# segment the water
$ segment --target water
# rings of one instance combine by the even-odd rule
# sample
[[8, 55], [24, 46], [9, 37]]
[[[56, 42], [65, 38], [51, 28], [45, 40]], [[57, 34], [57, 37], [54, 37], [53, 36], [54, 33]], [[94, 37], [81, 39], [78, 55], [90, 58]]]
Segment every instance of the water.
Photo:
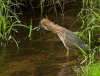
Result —
[[[22, 41], [19, 45], [20, 49], [18, 51], [16, 47], [16, 46], [12, 44], [5, 48], [0, 48], [0, 76], [75, 76], [73, 69], [74, 66], [79, 65], [78, 56], [77, 52], [70, 50], [69, 56], [67, 58], [66, 55], [66, 50], [62, 43], [56, 35], [51, 33], [52, 32], [34, 31], [32, 35], [32, 39], [31, 41], [24, 37], [26, 36], [22, 33], [21, 32], [18, 38]], [[60, 17], [62, 16], [56, 17], [50, 16], [50, 18], [60, 25], [61, 25], [73, 31], [79, 30], [78, 29], [80, 24], [81, 23], [77, 22], [74, 24], [73, 24], [76, 19], [74, 17], [70, 16]], [[39, 19], [37, 19], [37, 21], [38, 22], [34, 23], [36, 21], [34, 18], [33, 23], [33, 27], [38, 24]], [[22, 21], [25, 23], [28, 23], [26, 22]], [[28, 20], [29, 21], [30, 17]]]
[[[48, 42], [42, 42], [42, 45], [40, 41], [39, 42], [36, 42], [36, 45], [33, 41], [32, 46], [31, 48], [26, 46], [27, 47], [20, 48], [18, 55], [16, 51], [16, 49], [12, 48], [6, 48], [5, 51], [6, 51], [5, 54], [5, 62], [8, 63], [4, 66], [7, 66], [1, 70], [3, 71], [0, 72], [1, 75], [0, 76], [67, 76], [65, 75], [61, 75], [63, 74], [63, 70], [65, 71], [64, 74], [66, 71], [68, 75], [69, 74], [69, 76], [70, 76], [70, 72], [71, 73], [73, 73], [68, 71], [71, 70], [72, 70], [72, 65], [80, 64], [79, 63], [77, 59], [77, 55], [73, 53], [70, 53], [69, 57], [68, 55], [68, 62], [66, 56], [65, 57], [66, 49], [59, 43], [61, 42], [55, 42], [49, 43], [52, 41]], [[68, 68], [68, 67], [70, 66], [70, 68], [69, 69], [65, 69]], [[38, 46], [38, 47], [35, 46], [39, 45]], [[46, 46], [47, 45], [49, 46]]]

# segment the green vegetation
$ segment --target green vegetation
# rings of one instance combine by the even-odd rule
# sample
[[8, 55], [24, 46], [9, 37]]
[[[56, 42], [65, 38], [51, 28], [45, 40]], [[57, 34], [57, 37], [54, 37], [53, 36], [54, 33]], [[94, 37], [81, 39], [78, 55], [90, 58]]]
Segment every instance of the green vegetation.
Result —
[[89, 54], [89, 58], [87, 62], [84, 66], [84, 68], [82, 68], [82, 70], [81, 74], [77, 75], [78, 76], [100, 76], [100, 64], [99, 62], [95, 63], [93, 62], [96, 61], [99, 57], [98, 58], [97, 54], [100, 53], [100, 16], [99, 11], [100, 13], [99, 8], [100, 10], [100, 3], [99, 5], [100, 1], [98, 0], [82, 0], [82, 5], [83, 3], [81, 11], [79, 12], [78, 16], [82, 21], [82, 25], [79, 32], [78, 33], [79, 37], [80, 36], [86, 41], [88, 49], [88, 53], [86, 54], [87, 53], [83, 50], [82, 49], [83, 56], [86, 58]]
[[81, 68], [82, 70], [82, 72], [76, 76], [100, 76], [100, 63], [94, 63], [90, 65], [86, 65], [86, 66]]
[[[14, 27], [16, 23], [20, 23], [20, 22], [17, 17], [17, 15], [13, 12], [15, 11], [11, 10], [11, 2], [12, 4], [11, 0], [1, 0], [0, 3], [0, 38], [1, 42], [0, 40], [1, 44], [2, 45], [6, 45], [10, 39], [14, 40], [16, 43], [17, 44], [16, 40], [14, 39], [11, 33], [13, 31], [17, 32], [16, 28], [15, 30]], [[12, 14], [12, 15], [11, 16], [11, 14]]]
[[[15, 28], [18, 27], [24, 27], [30, 29], [30, 33], [29, 33], [30, 35], [33, 29], [29, 28], [33, 26], [31, 24], [29, 27], [21, 24], [16, 13], [16, 9], [15, 6], [19, 7], [18, 6], [17, 2], [16, 4], [14, 3], [10, 0], [1, 0], [0, 3], [0, 44], [3, 46], [5, 46], [9, 43], [7, 42], [14, 41], [16, 44], [18, 48], [18, 43], [14, 37], [14, 33], [18, 33], [17, 29]], [[15, 9], [12, 9], [13, 8]]]
[[[100, 51], [100, 45], [96, 44], [99, 43], [100, 39], [99, 35], [100, 35], [99, 31], [100, 33], [100, 25], [99, 27], [100, 23], [99, 24], [100, 20], [100, 17], [98, 13], [100, 7], [98, 6], [100, 5], [96, 5], [95, 1], [91, 0], [82, 0], [83, 5], [81, 10], [79, 14], [78, 15], [82, 21], [82, 25], [80, 29], [79, 35], [86, 41], [88, 49], [88, 53], [91, 55], [90, 60], [89, 64], [90, 63], [94, 60], [94, 58], [95, 54], [94, 56], [95, 53]], [[96, 0], [98, 4], [98, 2], [100, 1]]]

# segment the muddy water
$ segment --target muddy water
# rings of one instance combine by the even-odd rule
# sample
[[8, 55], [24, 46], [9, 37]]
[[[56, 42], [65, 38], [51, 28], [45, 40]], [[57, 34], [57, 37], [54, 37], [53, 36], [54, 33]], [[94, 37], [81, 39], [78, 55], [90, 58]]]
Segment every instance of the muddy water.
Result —
[[[45, 32], [42, 36], [40, 35], [44, 32], [38, 31], [39, 32], [34, 31], [32, 36], [33, 36], [31, 41], [26, 39], [22, 39], [21, 41], [23, 42], [19, 45], [20, 49], [19, 50], [14, 46], [4, 48], [0, 48], [1, 49], [0, 52], [1, 56], [0, 54], [0, 76], [75, 76], [73, 69], [74, 66], [79, 65], [78, 56], [77, 52], [71, 50], [67, 58], [66, 54], [66, 50], [62, 43], [57, 36], [53, 34], [50, 32]], [[74, 23], [76, 20], [77, 19], [71, 16], [67, 16], [63, 18], [64, 17], [54, 17], [50, 16], [52, 20], [57, 23], [73, 31], [76, 31], [79, 27], [79, 23], [78, 22]], [[33, 27], [35, 21], [33, 19]], [[25, 23], [24, 20], [23, 22]], [[20, 34], [19, 36], [21, 36]]]
[[[70, 52], [69, 56], [68, 57], [67, 59], [66, 56], [66, 49], [64, 49], [64, 48], [59, 41], [53, 42], [54, 41], [46, 42], [41, 42], [36, 41], [32, 43], [32, 47], [30, 48], [26, 47], [22, 48], [21, 47], [18, 53], [16, 52], [17, 50], [13, 48], [7, 48], [4, 50], [8, 52], [3, 53], [6, 55], [4, 56], [3, 56], [5, 60], [3, 61], [7, 63], [1, 71], [0, 74], [0, 76], [67, 76], [65, 75], [70, 76], [74, 76], [73, 69], [72, 71], [72, 66], [79, 64], [79, 61], [77, 59], [77, 54], [74, 52]], [[38, 47], [35, 46], [39, 45], [38, 46]]]

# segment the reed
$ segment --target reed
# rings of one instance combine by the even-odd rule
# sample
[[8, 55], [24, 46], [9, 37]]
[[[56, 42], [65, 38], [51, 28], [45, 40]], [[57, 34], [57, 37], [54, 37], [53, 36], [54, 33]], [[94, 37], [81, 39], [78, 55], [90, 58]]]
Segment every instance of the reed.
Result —
[[82, 25], [79, 32], [77, 34], [81, 37], [83, 38], [87, 45], [88, 51], [88, 52], [89, 53], [85, 54], [82, 52], [86, 52], [84, 50], [80, 51], [83, 53], [83, 55], [86, 59], [87, 56], [89, 56], [87, 63], [84, 65], [85, 66], [81, 68], [82, 70], [81, 74], [76, 75], [79, 76], [98, 76], [100, 75], [99, 70], [100, 72], [100, 68], [99, 65], [100, 67], [99, 62], [98, 60], [95, 64], [96, 59], [100, 58], [96, 55], [100, 52], [100, 13], [99, 15], [100, 1], [98, 0], [82, 0], [82, 8], [78, 15], [78, 16], [81, 20], [82, 21]]
[[82, 71], [79, 75], [78, 73], [77, 76], [100, 76], [100, 63], [98, 61], [97, 63], [93, 63], [90, 65], [86, 65], [85, 67], [81, 67]]
[[47, 6], [51, 7], [45, 11], [47, 11], [53, 10], [56, 15], [58, 14], [58, 10], [57, 7], [59, 7], [62, 14], [63, 12], [64, 14], [64, 0], [40, 0], [40, 5], [39, 3], [41, 10], [41, 17], [42, 17], [44, 10], [45, 12], [44, 8], [49, 7]]
[[13, 34], [14, 33], [18, 33], [17, 29], [15, 28], [18, 27], [24, 27], [30, 29], [31, 29], [31, 28], [25, 25], [23, 25], [21, 24], [19, 19], [18, 18], [16, 11], [16, 9], [14, 8], [12, 10], [12, 7], [14, 7], [17, 5], [17, 7], [19, 3], [17, 4], [16, 4], [17, 2], [17, 0], [16, 0], [16, 3], [12, 2], [14, 1], [8, 0], [0, 0], [0, 43], [2, 46], [6, 46], [10, 41], [14, 41], [18, 48], [18, 43], [15, 38]]
[[[79, 33], [82, 38], [86, 41], [88, 49], [88, 53], [89, 53], [91, 57], [90, 58], [90, 64], [94, 59], [95, 54], [94, 53], [99, 51], [100, 49], [99, 48], [100, 46], [98, 45], [97, 47], [96, 44], [94, 44], [95, 42], [94, 40], [96, 39], [97, 41], [96, 42], [99, 42], [100, 38], [98, 37], [95, 38], [95, 35], [98, 35], [100, 31], [100, 25], [99, 27], [100, 23], [99, 24], [100, 20], [100, 17], [98, 13], [99, 7], [97, 7], [97, 4], [96, 6], [95, 1], [91, 0], [82, 0], [82, 5], [83, 3], [81, 11], [79, 12], [78, 17], [81, 19], [82, 23], [82, 27], [80, 29]], [[98, 4], [99, 1], [100, 3], [100, 1], [96, 0]]]

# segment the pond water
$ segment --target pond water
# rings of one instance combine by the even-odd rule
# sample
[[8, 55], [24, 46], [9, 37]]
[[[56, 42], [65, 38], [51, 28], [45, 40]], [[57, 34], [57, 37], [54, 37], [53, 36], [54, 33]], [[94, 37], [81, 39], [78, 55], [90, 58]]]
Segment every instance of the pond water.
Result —
[[[21, 35], [17, 35], [21, 37], [20, 38], [19, 40], [23, 41], [19, 44], [19, 50], [17, 50], [16, 46], [13, 46], [13, 44], [8, 47], [4, 48], [0, 48], [0, 76], [75, 76], [73, 69], [74, 66], [79, 65], [78, 55], [76, 51], [71, 50], [67, 58], [66, 54], [66, 50], [62, 43], [56, 35], [50, 32], [44, 31], [46, 32], [44, 32], [40, 30], [38, 31], [33, 31], [32, 38], [32, 40], [31, 41], [27, 39], [23, 33], [25, 33], [25, 31], [21, 31]], [[80, 25], [79, 20], [77, 23], [76, 19], [77, 20], [74, 16], [67, 15], [64, 17], [61, 16], [57, 17], [50, 16], [51, 19], [58, 24], [63, 26], [64, 27], [73, 31], [75, 31], [79, 29]], [[26, 15], [24, 19], [23, 20], [22, 19], [23, 23], [27, 24], [30, 19], [31, 13], [26, 14]], [[37, 25], [39, 21], [39, 19], [33, 19], [33, 28], [35, 24]]]

